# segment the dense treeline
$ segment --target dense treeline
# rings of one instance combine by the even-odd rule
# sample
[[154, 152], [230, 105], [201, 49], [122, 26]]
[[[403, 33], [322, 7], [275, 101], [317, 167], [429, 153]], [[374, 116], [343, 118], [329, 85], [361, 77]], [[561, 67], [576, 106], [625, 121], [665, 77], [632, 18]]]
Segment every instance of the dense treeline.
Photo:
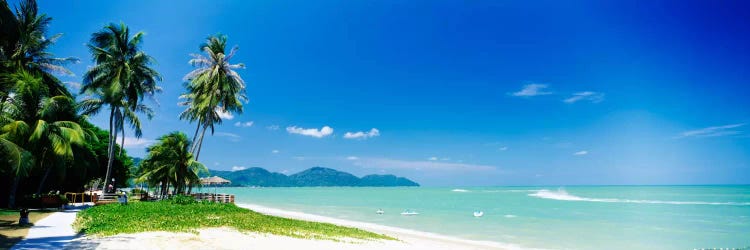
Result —
[[[87, 45], [93, 65], [84, 73], [80, 91], [69, 89], [57, 76], [74, 74], [65, 67], [80, 60], [72, 57], [57, 58], [48, 50], [63, 34], [48, 34], [52, 18], [39, 12], [36, 0], [24, 0], [12, 8], [5, 0], [0, 0], [0, 179], [4, 184], [0, 188], [0, 206], [15, 207], [16, 197], [53, 191], [82, 191], [92, 183], [98, 183], [97, 188], [110, 186], [123, 187], [132, 179], [159, 188], [161, 192], [188, 193], [194, 185], [200, 185], [199, 174], [208, 170], [197, 161], [206, 131], [214, 132], [214, 126], [221, 123], [220, 113], [242, 113], [242, 103], [247, 101], [244, 81], [235, 70], [244, 68], [244, 64], [231, 64], [230, 61], [237, 51], [235, 46], [227, 54], [227, 37], [220, 34], [210, 36], [199, 46], [200, 54], [192, 54], [189, 63], [196, 68], [184, 77], [186, 92], [181, 97], [181, 105], [186, 107], [180, 118], [197, 124], [191, 141], [183, 132], [176, 132], [160, 137], [158, 142], [147, 149], [148, 154], [137, 169], [133, 167], [133, 161], [121, 147], [125, 142], [126, 126], [137, 137], [142, 136], [141, 121], [143, 116], [150, 120], [154, 115], [153, 110], [143, 102], [145, 97], [152, 97], [162, 89], [156, 84], [163, 78], [152, 66], [156, 60], [140, 49], [145, 33], [139, 32], [131, 33], [129, 27], [123, 23], [111, 23], [92, 33]], [[105, 114], [109, 121], [107, 129], [101, 129], [88, 122], [88, 116]]]
[[[22, 1], [12, 9], [4, 0], [0, 5], [0, 79], [0, 175], [0, 179], [4, 184], [0, 189], [0, 195], [7, 198], [0, 199], [0, 205], [14, 207], [17, 198], [24, 195], [45, 193], [51, 190], [81, 191], [88, 182], [101, 177], [110, 159], [107, 155], [108, 133], [89, 123], [74, 95], [57, 76], [73, 74], [65, 66], [79, 61], [76, 57], [59, 58], [50, 53], [49, 49], [63, 34], [49, 35], [48, 30], [53, 19], [38, 12], [36, 1]], [[133, 163], [123, 150], [120, 156], [111, 158], [117, 185], [124, 186]]]

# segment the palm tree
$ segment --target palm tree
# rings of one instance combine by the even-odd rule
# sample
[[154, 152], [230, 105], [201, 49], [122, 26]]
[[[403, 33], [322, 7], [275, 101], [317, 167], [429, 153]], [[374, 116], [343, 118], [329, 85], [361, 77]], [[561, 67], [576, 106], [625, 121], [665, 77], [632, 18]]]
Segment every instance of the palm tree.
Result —
[[[196, 54], [190, 54], [193, 58], [188, 62], [196, 68], [185, 76], [187, 93], [183, 94], [180, 98], [185, 100], [179, 104], [188, 107], [179, 116], [183, 119], [198, 123], [193, 137], [193, 144], [190, 151], [198, 158], [206, 130], [210, 127], [212, 135], [214, 131], [214, 125], [222, 122], [218, 112], [242, 112], [242, 102], [248, 101], [245, 92], [245, 82], [234, 69], [244, 68], [244, 64], [231, 64], [230, 61], [236, 53], [238, 47], [233, 47], [230, 52], [226, 55], [226, 43], [228, 38], [224, 35], [219, 34], [208, 37], [206, 43], [200, 45], [200, 50], [206, 55]], [[202, 131], [200, 138], [196, 138], [201, 127]]]
[[83, 114], [93, 114], [98, 112], [104, 104], [109, 106], [109, 139], [107, 171], [105, 177], [105, 187], [110, 181], [114, 157], [115, 145], [119, 131], [124, 131], [125, 116], [136, 129], [136, 137], [140, 137], [140, 122], [134, 112], [143, 111], [145, 106], [140, 103], [144, 96], [152, 96], [161, 89], [155, 83], [161, 80], [160, 74], [150, 66], [156, 61], [139, 49], [144, 35], [141, 31], [130, 37], [128, 27], [122, 23], [118, 24], [113, 23], [105, 26], [101, 31], [92, 34], [90, 42], [88, 46], [96, 65], [92, 67], [85, 73], [81, 93], [87, 93], [97, 96], [99, 104], [84, 104]]
[[189, 150], [191, 142], [183, 132], [173, 132], [159, 138], [157, 143], [147, 148], [148, 154], [147, 158], [141, 163], [141, 173], [137, 181], [149, 183], [149, 185], [157, 185], [160, 181], [162, 185], [162, 194], [166, 194], [167, 184], [171, 184], [174, 188], [174, 193], [182, 194], [186, 193], [187, 189], [199, 181], [199, 173], [207, 171], [207, 168], [202, 164], [194, 159], [193, 155]]
[[12, 148], [11, 143], [19, 148], [17, 155], [21, 162], [14, 167], [14, 178], [9, 199], [9, 205], [13, 207], [15, 200], [15, 195], [19, 180], [30, 169], [36, 165], [45, 173], [40, 182], [36, 193], [40, 193], [53, 167], [64, 167], [66, 162], [73, 159], [73, 145], [83, 145], [85, 141], [90, 139], [89, 134], [83, 130], [77, 122], [81, 118], [76, 115], [75, 101], [69, 97], [62, 95], [48, 97], [49, 90], [41, 78], [23, 70], [10, 76], [14, 81], [13, 96], [6, 100], [3, 106], [4, 121], [0, 133], [0, 138], [7, 142], [8, 148]]
[[52, 95], [60, 95], [71, 96], [61, 81], [53, 75], [58, 74], [72, 75], [71, 71], [64, 67], [66, 64], [78, 62], [78, 59], [73, 57], [61, 58], [57, 58], [47, 50], [63, 35], [57, 34], [47, 37], [46, 35], [47, 29], [52, 19], [45, 14], [39, 14], [37, 5], [35, 0], [26, 0], [21, 2], [16, 10], [14, 23], [16, 23], [19, 31], [13, 41], [10, 41], [15, 44], [12, 51], [7, 51], [5, 56], [10, 67], [22, 68], [32, 73], [40, 76]]

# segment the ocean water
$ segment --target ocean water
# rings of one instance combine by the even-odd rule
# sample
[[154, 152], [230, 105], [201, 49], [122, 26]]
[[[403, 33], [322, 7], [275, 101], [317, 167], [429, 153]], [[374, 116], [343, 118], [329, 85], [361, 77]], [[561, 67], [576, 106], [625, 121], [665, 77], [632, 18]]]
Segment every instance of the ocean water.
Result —
[[[348, 187], [318, 188], [219, 188], [219, 192], [236, 194], [236, 203], [247, 203], [287, 210], [441, 234], [472, 240], [492, 241], [517, 245], [524, 248], [561, 249], [684, 249], [707, 248], [750, 248], [750, 186], [577, 186], [573, 187], [506, 187], [450, 188], [417, 187], [401, 188], [353, 188]], [[403, 216], [399, 214], [408, 208], [421, 214], [416, 216]], [[483, 217], [474, 217], [473, 212], [479, 210], [485, 212]], [[379, 215], [374, 212], [382, 208], [386, 214]]]

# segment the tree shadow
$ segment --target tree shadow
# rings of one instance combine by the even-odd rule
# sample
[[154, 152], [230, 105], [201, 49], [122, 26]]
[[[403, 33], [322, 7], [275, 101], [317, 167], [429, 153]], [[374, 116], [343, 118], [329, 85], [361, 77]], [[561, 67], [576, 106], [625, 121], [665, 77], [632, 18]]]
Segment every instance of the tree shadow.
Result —
[[21, 241], [23, 237], [17, 236], [19, 237], [11, 237], [4, 235], [0, 235], [0, 249], [9, 249], [14, 245], [20, 241]]

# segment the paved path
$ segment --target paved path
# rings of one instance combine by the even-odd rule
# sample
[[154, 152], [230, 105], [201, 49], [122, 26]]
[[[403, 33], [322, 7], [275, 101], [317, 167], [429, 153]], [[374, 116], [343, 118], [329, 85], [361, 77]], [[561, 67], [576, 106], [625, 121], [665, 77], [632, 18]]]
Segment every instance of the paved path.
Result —
[[21, 249], [63, 249], [67, 243], [79, 236], [78, 235], [71, 226], [76, 217], [77, 212], [81, 210], [78, 209], [56, 212], [37, 222], [30, 228], [27, 236], [20, 242], [11, 248], [12, 250]]

